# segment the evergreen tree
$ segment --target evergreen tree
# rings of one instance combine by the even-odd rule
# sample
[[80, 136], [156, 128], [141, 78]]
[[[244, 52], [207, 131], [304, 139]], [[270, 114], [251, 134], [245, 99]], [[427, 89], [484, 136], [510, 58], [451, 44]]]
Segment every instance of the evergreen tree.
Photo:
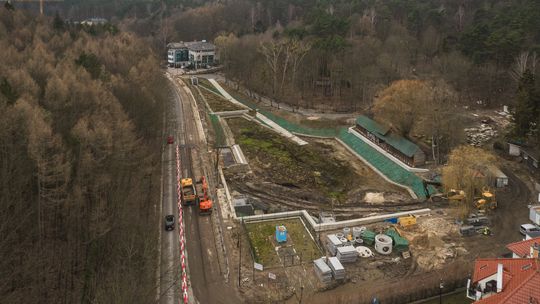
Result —
[[57, 11], [54, 18], [53, 23], [53, 27], [55, 30], [62, 31], [65, 29], [65, 24], [63, 20], [60, 16], [58, 12], [59, 11]]
[[531, 129], [531, 125], [536, 121], [537, 111], [538, 106], [536, 100], [538, 97], [535, 88], [535, 76], [528, 68], [522, 76], [518, 87], [516, 105], [513, 119], [514, 125], [514, 136], [519, 139], [525, 140]]
[[12, 11], [14, 10], [14, 6], [10, 3], [12, 2], [8, 0], [8, 1], [5, 2], [4, 7], [8, 10], [12, 10]]

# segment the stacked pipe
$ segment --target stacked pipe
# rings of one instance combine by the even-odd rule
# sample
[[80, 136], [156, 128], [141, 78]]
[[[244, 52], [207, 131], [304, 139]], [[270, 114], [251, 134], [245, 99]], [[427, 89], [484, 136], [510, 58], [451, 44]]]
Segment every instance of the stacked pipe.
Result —
[[187, 274], [186, 269], [185, 244], [184, 230], [183, 217], [183, 210], [181, 200], [181, 186], [180, 182], [181, 178], [180, 169], [180, 154], [179, 147], [177, 144], [176, 149], [176, 166], [177, 188], [177, 198], [178, 216], [178, 220], [180, 247], [181, 271], [182, 296], [183, 302], [185, 304], [189, 303], [188, 293]]

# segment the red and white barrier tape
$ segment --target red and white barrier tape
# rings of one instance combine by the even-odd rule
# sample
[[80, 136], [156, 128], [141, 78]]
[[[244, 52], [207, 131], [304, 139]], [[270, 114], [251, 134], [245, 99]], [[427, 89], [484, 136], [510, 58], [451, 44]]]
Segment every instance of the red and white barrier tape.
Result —
[[177, 190], [178, 222], [179, 230], [180, 250], [180, 257], [182, 274], [182, 278], [181, 282], [182, 286], [183, 303], [185, 304], [189, 303], [188, 293], [187, 292], [188, 288], [186, 268], [187, 265], [185, 255], [185, 243], [184, 232], [183, 215], [183, 211], [181, 199], [181, 185], [180, 154], [179, 147], [177, 144], [176, 149], [176, 160]]

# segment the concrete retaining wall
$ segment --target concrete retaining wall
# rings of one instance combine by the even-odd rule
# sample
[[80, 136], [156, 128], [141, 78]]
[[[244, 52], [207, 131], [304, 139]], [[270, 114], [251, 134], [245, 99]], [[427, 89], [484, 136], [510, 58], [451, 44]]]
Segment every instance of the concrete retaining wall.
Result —
[[316, 223], [306, 210], [284, 212], [260, 215], [248, 216], [240, 218], [245, 222], [251, 222], [275, 219], [280, 219], [301, 216], [309, 223], [314, 231], [325, 231], [339, 229], [344, 227], [359, 226], [383, 221], [387, 219], [401, 217], [411, 215], [426, 215], [431, 213], [431, 209], [425, 208], [426, 209], [421, 209], [409, 211], [394, 213], [378, 215], [361, 218], [329, 223]]

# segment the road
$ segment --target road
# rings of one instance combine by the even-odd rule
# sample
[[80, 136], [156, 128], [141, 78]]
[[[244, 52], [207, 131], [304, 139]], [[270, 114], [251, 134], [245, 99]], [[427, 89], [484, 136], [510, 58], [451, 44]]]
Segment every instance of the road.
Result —
[[[160, 221], [161, 237], [161, 254], [160, 277], [160, 293], [159, 302], [162, 304], [177, 304], [181, 289], [178, 280], [180, 276], [179, 259], [179, 239], [177, 227], [172, 231], [164, 231], [164, 220]], [[162, 158], [162, 181], [163, 185], [162, 200], [162, 207], [161, 205], [162, 214], [161, 218], [163, 219], [165, 215], [172, 214], [177, 217], [178, 212], [177, 209], [176, 178], [175, 165], [176, 161], [175, 152], [175, 145], [168, 144], [164, 148]], [[175, 106], [171, 102], [171, 111], [167, 111], [166, 117], [165, 134], [178, 135], [178, 127], [175, 112], [174, 113]]]
[[[219, 239], [217, 232], [219, 222], [216, 218], [217, 214], [209, 215], [200, 215], [196, 206], [184, 206], [184, 219], [187, 255], [187, 264], [189, 276], [189, 284], [193, 293], [190, 303], [240, 303], [241, 301], [236, 294], [234, 286], [230, 286], [225, 279], [225, 266], [223, 254], [220, 246], [216, 245]], [[175, 122], [175, 130], [174, 134], [180, 147], [181, 161], [181, 178], [190, 177], [197, 180], [204, 175], [209, 167], [208, 161], [207, 148], [201, 124], [197, 125], [198, 114], [194, 111], [195, 102], [175, 79], [173, 86], [174, 100], [171, 111], [174, 116], [171, 120]], [[177, 241], [171, 248], [178, 245]], [[167, 179], [174, 181], [173, 177]], [[177, 238], [176, 232], [173, 238]], [[214, 186], [210, 182], [210, 187]], [[174, 249], [172, 251], [179, 252]]]

